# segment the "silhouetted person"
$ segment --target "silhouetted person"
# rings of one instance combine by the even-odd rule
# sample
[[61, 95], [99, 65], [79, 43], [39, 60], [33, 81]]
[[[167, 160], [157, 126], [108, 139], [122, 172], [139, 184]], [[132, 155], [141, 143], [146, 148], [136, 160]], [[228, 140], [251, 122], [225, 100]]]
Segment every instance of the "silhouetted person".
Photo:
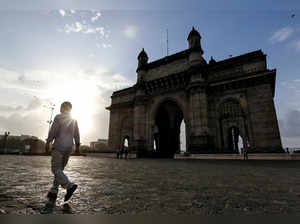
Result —
[[120, 152], [120, 159], [124, 158], [123, 157], [124, 151], [124, 146], [122, 146]]
[[247, 147], [243, 149], [244, 160], [248, 160], [248, 148]]
[[50, 143], [54, 140], [52, 152], [51, 167], [52, 172], [54, 175], [54, 180], [53, 185], [48, 194], [47, 197], [55, 201], [57, 197], [59, 185], [66, 189], [66, 194], [64, 198], [64, 202], [65, 201], [69, 200], [76, 189], [77, 185], [69, 181], [68, 177], [64, 173], [63, 171], [68, 162], [74, 144], [73, 139], [75, 140], [76, 152], [79, 152], [80, 142], [80, 137], [79, 132], [78, 125], [76, 120], [72, 118], [70, 113], [73, 105], [69, 102], [65, 102], [61, 104], [60, 113], [55, 117], [49, 132], [46, 144], [46, 151], [49, 150]]
[[129, 158], [128, 157], [128, 147], [125, 147], [124, 152], [125, 159]]
[[289, 155], [289, 148], [287, 146], [286, 150]]

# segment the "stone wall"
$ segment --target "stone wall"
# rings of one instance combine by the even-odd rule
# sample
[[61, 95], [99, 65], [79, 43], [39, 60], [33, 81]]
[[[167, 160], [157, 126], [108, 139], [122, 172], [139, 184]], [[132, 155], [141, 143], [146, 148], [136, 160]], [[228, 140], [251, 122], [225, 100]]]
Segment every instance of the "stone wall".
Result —
[[154, 80], [160, 78], [165, 77], [169, 75], [174, 73], [178, 73], [184, 71], [188, 69], [190, 65], [189, 66], [188, 58], [184, 58], [165, 64], [161, 65], [157, 67], [147, 70], [146, 74], [144, 76], [144, 80], [147, 81]]
[[251, 142], [254, 147], [261, 151], [279, 150], [282, 148], [276, 113], [274, 105], [271, 84], [265, 84], [254, 87], [247, 88], [247, 96], [249, 108], [251, 129], [253, 134], [253, 141]]

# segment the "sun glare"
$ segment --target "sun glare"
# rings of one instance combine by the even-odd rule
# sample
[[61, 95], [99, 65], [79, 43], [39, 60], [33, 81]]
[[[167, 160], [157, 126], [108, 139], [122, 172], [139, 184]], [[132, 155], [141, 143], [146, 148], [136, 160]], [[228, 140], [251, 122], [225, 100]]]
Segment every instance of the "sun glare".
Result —
[[96, 111], [96, 98], [97, 88], [93, 82], [89, 81], [82, 80], [80, 81], [75, 81], [71, 83], [59, 88], [57, 92], [57, 97], [60, 102], [66, 101], [70, 101], [73, 105], [72, 112], [72, 117], [78, 121], [79, 128], [81, 134], [85, 134], [89, 132], [93, 125], [93, 116]]

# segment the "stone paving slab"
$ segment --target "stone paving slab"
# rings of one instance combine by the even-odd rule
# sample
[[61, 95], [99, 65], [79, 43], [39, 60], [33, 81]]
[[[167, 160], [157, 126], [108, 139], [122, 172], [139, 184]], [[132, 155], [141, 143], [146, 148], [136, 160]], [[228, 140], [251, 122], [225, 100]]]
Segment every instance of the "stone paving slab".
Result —
[[[214, 159], [219, 160], [217, 159], [224, 160], [242, 160], [244, 159], [243, 155], [239, 154], [191, 154], [187, 155], [181, 154], [175, 154], [174, 158], [177, 159], [205, 159], [203, 160], [210, 159]], [[298, 153], [293, 153], [289, 154], [285, 153], [250, 153], [252, 154], [248, 154], [248, 160], [300, 160], [300, 154]]]
[[[193, 160], [145, 159], [121, 160], [109, 158], [90, 157], [72, 157], [65, 171], [71, 180], [79, 185], [78, 189], [68, 204], [74, 214], [178, 214], [221, 215], [294, 214], [298, 214], [300, 210], [300, 161], [259, 161], [219, 160]], [[53, 179], [50, 169], [50, 157], [40, 156], [16, 156], [0, 155], [0, 214], [39, 214], [46, 203], [45, 197]], [[63, 204], [64, 190], [60, 190], [53, 214], [63, 214]]]

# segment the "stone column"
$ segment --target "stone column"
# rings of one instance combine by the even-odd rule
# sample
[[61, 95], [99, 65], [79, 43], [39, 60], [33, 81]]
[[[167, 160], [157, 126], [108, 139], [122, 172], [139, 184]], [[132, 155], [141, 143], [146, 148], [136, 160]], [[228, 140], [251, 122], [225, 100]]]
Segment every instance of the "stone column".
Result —
[[146, 127], [147, 129], [146, 122], [146, 99], [143, 90], [139, 89], [138, 88], [136, 95], [134, 110], [134, 116], [133, 114], [134, 119], [133, 136], [133, 148], [139, 153], [137, 154], [143, 155], [144, 152], [145, 154], [146, 148]]
[[191, 152], [207, 152], [209, 143], [208, 140], [208, 108], [206, 91], [206, 87], [204, 83], [198, 83], [197, 85], [193, 85], [190, 89], [190, 143], [190, 147], [189, 147]]
[[109, 138], [108, 143], [109, 149], [114, 150], [119, 150], [120, 148], [120, 128], [121, 130], [120, 124], [119, 115], [118, 111], [114, 108], [109, 108], [110, 112], [109, 132]]

